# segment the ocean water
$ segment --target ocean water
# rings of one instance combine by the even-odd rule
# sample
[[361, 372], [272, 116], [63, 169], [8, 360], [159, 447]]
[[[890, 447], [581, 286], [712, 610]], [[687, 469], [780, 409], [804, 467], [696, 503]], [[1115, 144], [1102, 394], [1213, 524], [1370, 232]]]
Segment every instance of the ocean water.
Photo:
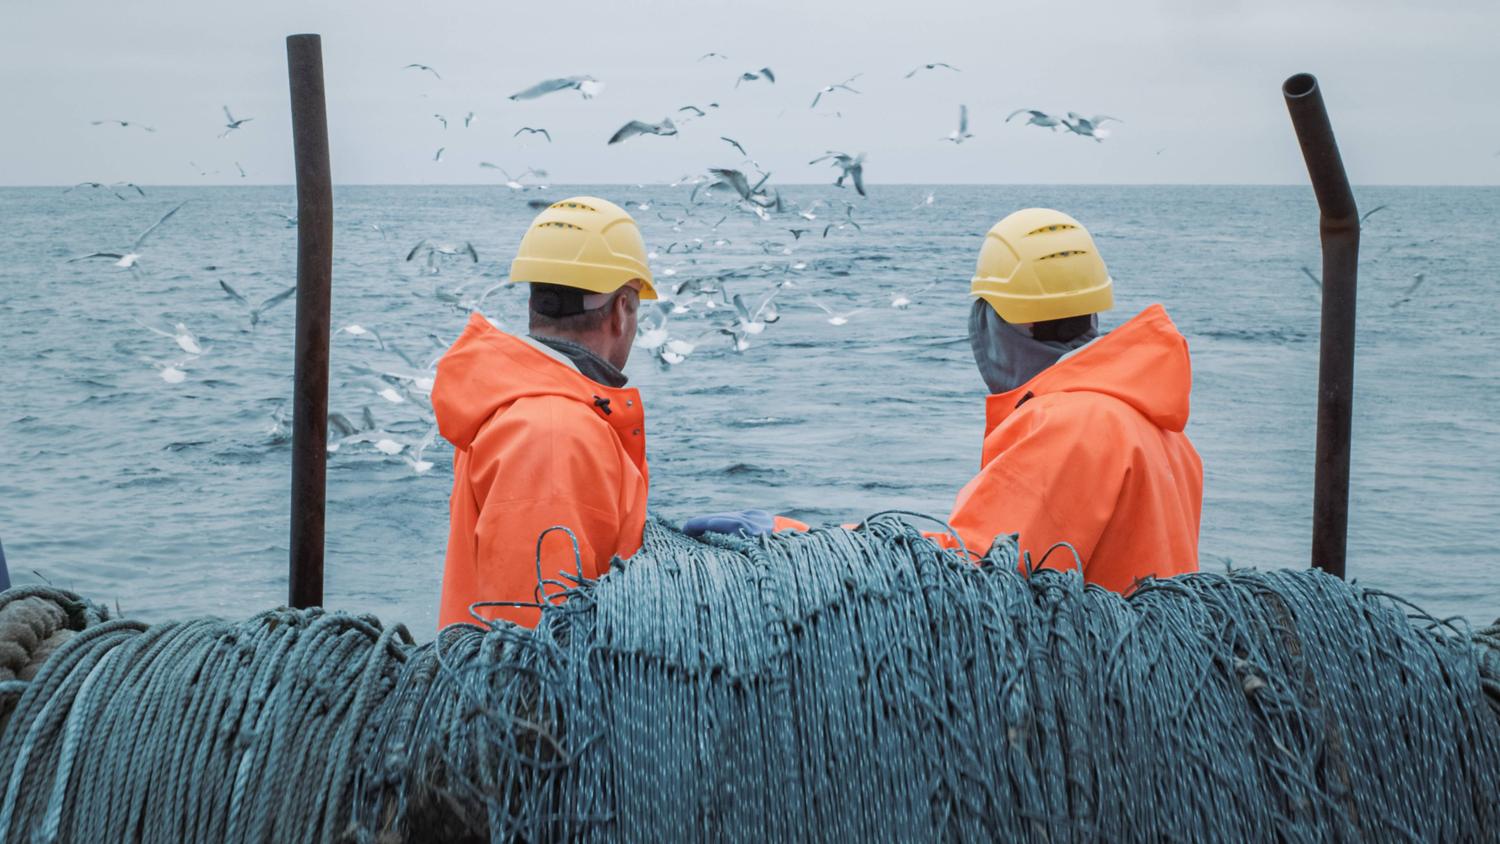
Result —
[[[716, 202], [687, 209], [688, 188], [614, 186], [517, 194], [504, 188], [350, 187], [337, 190], [334, 326], [359, 324], [380, 334], [334, 336], [330, 407], [357, 422], [367, 406], [380, 431], [409, 448], [391, 457], [364, 443], [346, 444], [328, 458], [327, 604], [404, 622], [425, 637], [435, 624], [451, 483], [451, 449], [440, 439], [422, 455], [435, 466], [421, 474], [406, 460], [432, 424], [421, 391], [398, 404], [381, 397], [385, 373], [425, 366], [463, 327], [469, 300], [500, 279], [532, 213], [523, 199], [592, 192], [631, 206], [654, 252], [657, 281], [718, 283], [754, 304], [789, 280], [776, 298], [782, 316], [741, 353], [718, 331], [729, 311], [702, 306], [671, 320], [671, 332], [698, 345], [687, 361], [670, 369], [638, 349], [627, 370], [646, 398], [652, 511], [679, 520], [704, 511], [755, 506], [822, 523], [898, 508], [943, 515], [978, 465], [984, 394], [965, 342], [968, 280], [983, 232], [1009, 210], [1038, 204], [1066, 209], [1089, 225], [1117, 283], [1117, 308], [1103, 320], [1106, 329], [1161, 301], [1190, 341], [1195, 373], [1190, 435], [1206, 462], [1202, 567], [1304, 567], [1309, 554], [1319, 293], [1299, 267], [1318, 268], [1317, 209], [1306, 187], [875, 187], [864, 201], [828, 185], [782, 189], [813, 221], [788, 213], [765, 222]], [[290, 447], [281, 422], [291, 390], [293, 304], [270, 308], [252, 330], [247, 309], [222, 292], [221, 279], [257, 303], [294, 282], [294, 192], [289, 188], [149, 188], [145, 197], [47, 189], [0, 189], [0, 215], [9, 231], [0, 265], [0, 534], [16, 583], [50, 581], [151, 619], [210, 613], [239, 617], [285, 601]], [[1500, 247], [1500, 189], [1372, 188], [1357, 191], [1362, 209], [1388, 205], [1365, 224], [1362, 253], [1349, 573], [1360, 582], [1398, 593], [1437, 614], [1487, 621], [1500, 614]], [[175, 203], [188, 203], [144, 245], [138, 273], [72, 257], [125, 246]], [[485, 298], [483, 312], [508, 329], [524, 325], [524, 298], [508, 285]], [[404, 260], [421, 239], [475, 246], [480, 262]], [[171, 332], [179, 321], [195, 334], [203, 352], [193, 357], [145, 325]], [[830, 326], [818, 304], [853, 313], [845, 326]], [[160, 368], [171, 363], [184, 377], [169, 384]], [[908, 309], [890, 306], [898, 292], [914, 300]]]

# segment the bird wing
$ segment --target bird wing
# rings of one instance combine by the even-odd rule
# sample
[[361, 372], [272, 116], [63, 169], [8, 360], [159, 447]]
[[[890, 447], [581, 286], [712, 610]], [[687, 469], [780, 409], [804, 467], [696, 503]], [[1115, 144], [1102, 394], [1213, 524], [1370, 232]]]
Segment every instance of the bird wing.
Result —
[[706, 112], [695, 106], [690, 105], [678, 109], [679, 112], [688, 111], [694, 111], [698, 117], [706, 116]]
[[1387, 209], [1387, 205], [1382, 204], [1364, 214], [1359, 218], [1359, 222], [1362, 223], [1379, 211]]
[[218, 282], [225, 293], [243, 305], [249, 306], [248, 300], [241, 294], [226, 282], [221, 279]]
[[904, 78], [908, 79], [913, 78], [918, 71], [923, 68], [919, 67], [908, 72], [904, 77]]
[[720, 136], [722, 140], [728, 143], [738, 150], [743, 155], [749, 155], [740, 143], [733, 139], [725, 136]]
[[222, 108], [225, 115], [227, 121], [231, 124], [235, 123], [235, 120], [232, 115], [226, 104]]
[[349, 437], [354, 435], [358, 431], [355, 427], [342, 413], [336, 412], [328, 413], [328, 423], [332, 427], [339, 433], [341, 437]]
[[411, 262], [421, 249], [428, 244], [428, 239], [423, 239], [416, 244], [409, 252], [405, 259], [407, 262]]
[[760, 72], [766, 79], [772, 83], [776, 81], [773, 71], [768, 67], [763, 67]]
[[255, 309], [256, 312], [262, 312], [284, 301], [296, 293], [297, 287], [293, 285], [264, 300]]
[[1096, 115], [1089, 120], [1095, 127], [1105, 121], [1123, 122], [1122, 120], [1106, 115]]
[[530, 87], [511, 95], [509, 99], [514, 101], [534, 99], [553, 92], [577, 86], [579, 82], [572, 78], [556, 78], [542, 81]]
[[614, 133], [607, 142], [609, 144], [615, 144], [634, 136], [645, 133], [650, 132], [653, 127], [639, 120], [631, 120]]
[[959, 131], [960, 135], [966, 134], [968, 130], [968, 111], [966, 105], [960, 105], [960, 112]]
[[1010, 122], [1015, 117], [1022, 114], [1030, 113], [1033, 110], [1022, 108], [1012, 112], [1006, 117], [1004, 122]]
[[862, 164], [856, 163], [847, 170], [853, 181], [856, 191], [862, 196], [866, 195], [862, 176], [863, 170]]
[[100, 252], [96, 252], [91, 254], [73, 258], [68, 260], [69, 263], [97, 258], [108, 258], [117, 260], [122, 259], [125, 255], [118, 253]]
[[810, 105], [810, 108], [815, 108], [819, 101], [823, 92], [821, 89], [815, 96], [814, 99]]
[[827, 314], [831, 316], [835, 315], [834, 311], [816, 299], [810, 299], [813, 303]]
[[135, 249], [139, 249], [154, 231], [178, 212], [186, 203], [186, 200], [173, 208], [166, 213], [160, 219], [141, 234], [135, 241], [133, 247]]
[[436, 152], [434, 156], [434, 161], [441, 161], [442, 156], [446, 148], [441, 146]]
[[742, 323], [748, 323], [752, 321], [752, 317], [740, 294], [737, 293], [732, 296], [732, 304], [739, 318]]
[[466, 241], [464, 252], [469, 255], [474, 263], [478, 263], [479, 259], [477, 252], [472, 243]]

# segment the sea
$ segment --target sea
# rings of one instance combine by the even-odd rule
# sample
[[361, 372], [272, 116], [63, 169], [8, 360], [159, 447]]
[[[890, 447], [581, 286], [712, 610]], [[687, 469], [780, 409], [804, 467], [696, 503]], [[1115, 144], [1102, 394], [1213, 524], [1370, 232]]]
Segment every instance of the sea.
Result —
[[[647, 404], [651, 512], [669, 520], [752, 506], [824, 524], [898, 508], [943, 517], [979, 464], [985, 394], [965, 340], [969, 281], [984, 231], [1012, 210], [1036, 205], [1064, 209], [1089, 226], [1116, 282], [1116, 308], [1101, 319], [1106, 330], [1161, 302], [1190, 343], [1194, 372], [1190, 436], [1204, 459], [1206, 478], [1200, 565], [1205, 571], [1309, 565], [1320, 309], [1318, 211], [1307, 186], [872, 186], [866, 198], [829, 185], [782, 186], [787, 209], [763, 219], [715, 193], [665, 186], [562, 186], [521, 192], [501, 187], [337, 187], [330, 406], [360, 432], [328, 456], [326, 605], [404, 623], [421, 639], [433, 635], [447, 533], [453, 450], [440, 438], [421, 448], [434, 423], [424, 389], [430, 367], [476, 308], [508, 331], [525, 329], [524, 290], [501, 283], [536, 201], [589, 193], [621, 203], [641, 222], [657, 282], [688, 310], [668, 317], [667, 332], [693, 349], [679, 364], [637, 347], [626, 370]], [[6, 239], [0, 253], [0, 537], [14, 583], [52, 583], [147, 621], [208, 614], [240, 618], [287, 601], [294, 303], [285, 300], [252, 318], [252, 307], [295, 283], [295, 190], [286, 186], [116, 189], [0, 188]], [[1361, 245], [1348, 574], [1361, 585], [1390, 592], [1435, 615], [1488, 624], [1500, 611], [1500, 188], [1367, 187], [1355, 191], [1366, 220]], [[778, 318], [739, 351], [728, 333], [735, 293], [754, 311], [771, 295]], [[185, 204], [143, 243], [134, 269], [79, 255], [120, 251], [179, 202]]]

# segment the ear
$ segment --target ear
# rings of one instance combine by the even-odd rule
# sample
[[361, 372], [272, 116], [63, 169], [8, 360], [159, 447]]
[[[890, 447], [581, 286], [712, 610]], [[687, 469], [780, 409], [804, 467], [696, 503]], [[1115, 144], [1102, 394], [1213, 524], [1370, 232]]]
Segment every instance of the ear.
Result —
[[627, 331], [630, 316], [634, 313], [636, 306], [634, 298], [628, 291], [623, 290], [614, 298], [611, 308], [610, 320], [612, 332], [618, 336], [623, 336]]

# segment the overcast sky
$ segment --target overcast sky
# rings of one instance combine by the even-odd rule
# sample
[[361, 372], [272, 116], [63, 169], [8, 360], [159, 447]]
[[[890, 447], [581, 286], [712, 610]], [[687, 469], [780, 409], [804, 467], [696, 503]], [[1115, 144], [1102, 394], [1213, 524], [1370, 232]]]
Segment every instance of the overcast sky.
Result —
[[[781, 183], [823, 181], [829, 171], [806, 162], [828, 149], [868, 153], [867, 180], [877, 183], [1300, 183], [1306, 178], [1279, 93], [1281, 80], [1299, 70], [1319, 75], [1352, 178], [1362, 184], [1495, 184], [1500, 181], [1500, 2], [1464, 0], [1435, 4], [1381, 0], [1163, 0], [1159, 2], [958, 0], [823, 2], [660, 0], [649, 2], [326, 2], [271, 0], [228, 4], [198, 0], [6, 2], [0, 16], [0, 110], [9, 118], [0, 139], [0, 185], [39, 185], [122, 179], [147, 184], [287, 184], [292, 178], [284, 35], [310, 31], [323, 34], [335, 181], [342, 183], [485, 183], [498, 178], [481, 159], [511, 169], [546, 168], [553, 183], [662, 182], [740, 159], [718, 136], [735, 137]], [[1024, 107], [1122, 118], [1105, 143], [1002, 121], [1008, 112]], [[611, 148], [604, 141], [629, 118], [654, 120], [712, 100], [723, 106], [674, 137], [640, 137]], [[591, 74], [606, 86], [592, 102], [566, 91], [524, 103], [505, 97], [546, 77]], [[819, 87], [856, 75], [860, 95], [837, 93], [815, 110], [808, 107]], [[956, 125], [959, 104], [970, 106], [972, 139], [958, 147], [938, 140]], [[945, 60], [963, 71], [903, 77], [916, 64]], [[223, 104], [252, 122], [221, 140]], [[773, 67], [778, 81], [733, 85], [739, 72]], [[548, 128], [555, 142], [510, 138], [522, 124]], [[157, 132], [89, 125], [94, 118], [140, 121]], [[412, 61], [433, 65], [443, 78], [401, 68]], [[697, 61], [708, 50], [730, 57]]]

